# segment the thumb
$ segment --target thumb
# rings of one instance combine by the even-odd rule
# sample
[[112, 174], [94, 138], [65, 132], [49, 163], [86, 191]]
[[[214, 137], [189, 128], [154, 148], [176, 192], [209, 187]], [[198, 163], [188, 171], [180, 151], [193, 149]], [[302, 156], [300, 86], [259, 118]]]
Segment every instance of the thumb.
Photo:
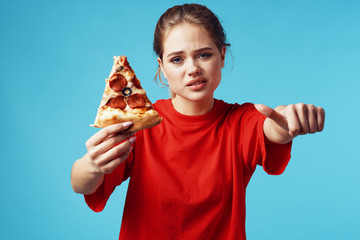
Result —
[[254, 104], [254, 107], [262, 114], [268, 118], [272, 120], [278, 125], [282, 128], [286, 130], [290, 130], [288, 128], [288, 123], [284, 116], [279, 113], [273, 109], [265, 105], [261, 104]]

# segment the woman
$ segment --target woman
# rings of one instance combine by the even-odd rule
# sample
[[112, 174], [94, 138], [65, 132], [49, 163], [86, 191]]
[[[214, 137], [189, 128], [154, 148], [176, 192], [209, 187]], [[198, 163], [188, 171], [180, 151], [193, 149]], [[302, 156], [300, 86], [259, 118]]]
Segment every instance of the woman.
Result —
[[172, 95], [171, 99], [158, 101], [153, 105], [163, 118], [161, 125], [138, 132], [134, 135], [121, 133], [132, 123], [115, 124], [101, 130], [89, 139], [86, 144], [88, 152], [80, 159], [75, 162], [72, 171], [72, 184], [75, 191], [84, 194], [88, 206], [95, 211], [101, 211], [105, 206], [107, 200], [115, 188], [130, 176], [129, 185], [119, 239], [246, 239], [245, 230], [245, 197], [246, 187], [257, 165], [262, 165], [265, 171], [271, 174], [281, 174], [289, 161], [292, 139], [301, 134], [314, 133], [323, 129], [324, 123], [324, 109], [312, 105], [300, 104], [277, 107], [275, 110], [260, 104], [229, 104], [214, 98], [214, 92], [221, 80], [221, 70], [224, 66], [226, 49], [229, 45], [219, 20], [207, 7], [195, 4], [186, 4], [168, 9], [159, 19], [154, 33], [154, 49], [158, 56], [159, 67], [166, 78]]

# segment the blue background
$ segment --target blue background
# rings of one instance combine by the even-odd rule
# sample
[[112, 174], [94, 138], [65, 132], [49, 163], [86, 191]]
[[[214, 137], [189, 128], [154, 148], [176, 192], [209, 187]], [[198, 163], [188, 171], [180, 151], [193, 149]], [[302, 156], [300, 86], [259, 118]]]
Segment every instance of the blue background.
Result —
[[[88, 125], [93, 122], [104, 88], [104, 80], [110, 72], [114, 55], [126, 55], [152, 101], [169, 96], [168, 90], [159, 87], [152, 81], [158, 65], [152, 49], [153, 30], [159, 16], [168, 8], [185, 1], [80, 1], [0, 0], [0, 54], [1, 146], [0, 184], [1, 188], [0, 209], [0, 239], [118, 239], [127, 182], [116, 190], [102, 213], [94, 213], [86, 206], [82, 196], [73, 192], [70, 183], [70, 173], [73, 162], [85, 153], [85, 141], [97, 131]], [[282, 176], [269, 176], [259, 167], [247, 189], [247, 239], [360, 239], [359, 227], [360, 167], [359, 149], [360, 57], [360, 1], [341, 0], [259, 0], [221, 1], [195, 1], [204, 3], [220, 17], [231, 45], [221, 83], [215, 96], [229, 102], [257, 102], [273, 107], [278, 105], [303, 102], [325, 107], [327, 120], [324, 132], [312, 135], [298, 137], [293, 144], [292, 159]]]

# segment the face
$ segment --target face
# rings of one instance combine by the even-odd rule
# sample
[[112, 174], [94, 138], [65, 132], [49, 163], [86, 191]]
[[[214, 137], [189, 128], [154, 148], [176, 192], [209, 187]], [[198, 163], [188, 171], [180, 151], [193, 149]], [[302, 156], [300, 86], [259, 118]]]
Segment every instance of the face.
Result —
[[175, 98], [185, 100], [195, 101], [208, 100], [213, 98], [213, 94], [220, 82], [221, 78], [221, 70], [224, 65], [224, 60], [226, 48], [224, 47], [221, 52], [219, 50], [210, 36], [207, 31], [193, 24], [183, 23], [176, 26], [167, 32], [163, 42], [163, 54], [162, 59], [158, 58], [161, 69], [168, 81], [170, 90], [175, 94]]

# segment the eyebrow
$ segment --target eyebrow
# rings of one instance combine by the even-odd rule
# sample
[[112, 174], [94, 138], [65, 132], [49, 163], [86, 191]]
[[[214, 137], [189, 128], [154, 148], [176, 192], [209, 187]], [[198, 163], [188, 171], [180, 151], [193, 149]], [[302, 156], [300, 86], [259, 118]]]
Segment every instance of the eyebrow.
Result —
[[[211, 51], [214, 49], [210, 47], [204, 47], [202, 48], [197, 49], [193, 52], [197, 53], [205, 51]], [[166, 56], [169, 57], [175, 55], [179, 55], [184, 53], [184, 51], [176, 51], [172, 52]]]

